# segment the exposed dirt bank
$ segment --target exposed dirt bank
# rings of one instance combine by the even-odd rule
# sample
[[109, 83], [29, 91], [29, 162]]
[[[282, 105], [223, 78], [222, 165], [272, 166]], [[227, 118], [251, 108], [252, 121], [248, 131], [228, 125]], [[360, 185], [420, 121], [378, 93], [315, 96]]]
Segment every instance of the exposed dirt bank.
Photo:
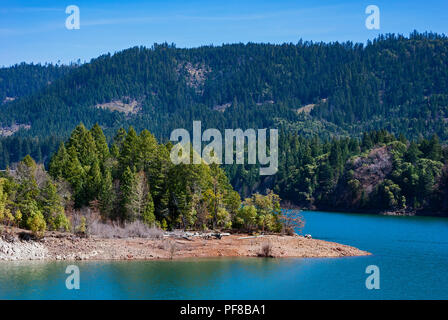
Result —
[[216, 239], [193, 238], [189, 240], [168, 238], [160, 239], [129, 238], [125, 239], [105, 239], [94, 237], [82, 238], [69, 234], [50, 232], [40, 241], [20, 240], [18, 236], [20, 230], [15, 230], [8, 239], [0, 239], [0, 260], [130, 260], [175, 259], [193, 257], [253, 257], [263, 255], [275, 257], [336, 257], [369, 255], [370, 253], [346, 245], [314, 239], [309, 239], [299, 236], [264, 235], [256, 238], [245, 235], [232, 235]]

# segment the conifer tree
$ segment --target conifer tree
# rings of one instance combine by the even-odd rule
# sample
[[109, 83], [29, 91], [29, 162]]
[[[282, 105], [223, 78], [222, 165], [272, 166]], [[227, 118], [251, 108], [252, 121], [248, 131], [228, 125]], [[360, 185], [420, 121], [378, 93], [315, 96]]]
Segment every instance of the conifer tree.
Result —
[[115, 217], [113, 216], [116, 197], [115, 191], [113, 187], [112, 175], [109, 169], [106, 169], [105, 173], [103, 176], [99, 194], [100, 211], [103, 217], [106, 218], [112, 219]]
[[68, 150], [69, 159], [68, 159], [67, 163], [64, 177], [70, 184], [74, 192], [75, 206], [80, 207], [87, 204], [87, 200], [84, 193], [84, 188], [86, 184], [86, 173], [81, 164], [78, 158], [76, 150], [74, 146], [71, 146]]
[[152, 227], [153, 226], [155, 225], [156, 219], [154, 213], [154, 205], [152, 197], [150, 192], [148, 192], [147, 195], [145, 202], [145, 207], [143, 212], [142, 217], [143, 222]]
[[101, 169], [100, 171], [99, 161], [95, 161], [87, 174], [86, 189], [86, 201], [89, 202], [92, 200], [98, 199], [98, 198], [100, 191], [102, 182]]
[[69, 231], [69, 224], [64, 212], [64, 208], [60, 196], [58, 195], [56, 186], [49, 180], [47, 180], [45, 187], [41, 190], [40, 194], [42, 213], [48, 226], [52, 229], [57, 230], [64, 229], [62, 230]]
[[92, 136], [90, 132], [85, 127], [82, 123], [75, 128], [70, 137], [67, 145], [69, 150], [72, 146], [76, 152], [79, 161], [83, 167], [91, 166], [97, 159], [97, 151], [95, 141]]
[[413, 141], [412, 141], [409, 146], [407, 150], [404, 155], [404, 160], [413, 164], [415, 164], [419, 158], [423, 153], [420, 151], [418, 145]]
[[96, 123], [91, 129], [90, 132], [95, 142], [96, 148], [96, 153], [100, 164], [104, 164], [104, 163], [108, 158], [110, 154], [109, 151], [106, 138], [100, 126]]
[[119, 164], [122, 173], [128, 166], [130, 168], [137, 167], [138, 163], [139, 143], [139, 139], [133, 127], [130, 127], [126, 136], [126, 137], [122, 143], [120, 151], [119, 160]]
[[136, 180], [135, 173], [128, 167], [126, 167], [123, 173], [122, 177], [120, 181], [120, 217], [123, 222], [132, 218], [134, 214], [132, 211], [132, 205], [135, 200], [135, 194], [134, 189], [136, 184]]

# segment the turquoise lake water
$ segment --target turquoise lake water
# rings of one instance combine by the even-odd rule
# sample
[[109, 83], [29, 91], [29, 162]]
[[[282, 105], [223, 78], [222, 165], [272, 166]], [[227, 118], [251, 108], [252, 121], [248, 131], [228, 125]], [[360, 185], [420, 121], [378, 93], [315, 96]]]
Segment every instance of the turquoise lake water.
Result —
[[[64, 262], [0, 262], [0, 299], [448, 299], [448, 219], [419, 217], [398, 217], [316, 212], [302, 212], [307, 222], [303, 233], [310, 233], [313, 237], [354, 246], [374, 254], [364, 257], [292, 259], [269, 259], [255, 258], [186, 260], [178, 261]], [[65, 270], [68, 264], [76, 264], [80, 269], [80, 290], [67, 290], [65, 284], [66, 277]], [[380, 271], [380, 290], [368, 290], [364, 284], [368, 275], [365, 271], [368, 265], [377, 265]]]

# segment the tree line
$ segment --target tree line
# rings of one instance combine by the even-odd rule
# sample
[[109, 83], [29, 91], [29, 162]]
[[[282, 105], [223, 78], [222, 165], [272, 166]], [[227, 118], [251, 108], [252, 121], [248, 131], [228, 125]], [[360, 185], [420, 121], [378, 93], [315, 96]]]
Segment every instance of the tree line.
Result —
[[149, 226], [170, 229], [180, 228], [194, 230], [220, 229], [254, 231], [279, 232], [285, 229], [284, 218], [280, 209], [280, 197], [272, 192], [262, 195], [256, 193], [242, 201], [239, 194], [232, 188], [223, 170], [217, 164], [172, 164], [170, 157], [171, 143], [162, 144], [146, 129], [138, 134], [131, 126], [127, 131], [123, 129], [117, 130], [110, 147], [100, 126], [96, 124], [89, 131], [82, 123], [74, 129], [67, 141], [61, 144], [49, 164], [48, 172], [28, 155], [14, 168], [9, 170], [0, 181], [0, 222], [25, 228], [42, 233], [45, 229], [58, 230], [70, 230], [72, 221], [71, 214], [78, 209], [88, 206], [100, 214], [103, 221], [115, 221], [121, 223], [140, 220]]

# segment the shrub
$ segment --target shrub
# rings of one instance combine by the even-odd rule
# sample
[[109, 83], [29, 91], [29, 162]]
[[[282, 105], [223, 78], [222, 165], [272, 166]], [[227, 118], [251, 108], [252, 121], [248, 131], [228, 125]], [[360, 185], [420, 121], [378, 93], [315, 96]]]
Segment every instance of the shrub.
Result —
[[137, 237], [142, 238], [163, 239], [163, 231], [158, 228], [148, 226], [142, 222], [137, 221], [130, 223], [126, 223], [123, 227], [116, 223], [102, 223], [98, 221], [94, 221], [88, 225], [88, 234], [97, 236], [103, 238], [120, 238]]
[[230, 229], [232, 225], [231, 218], [231, 217], [228, 211], [224, 208], [218, 208], [217, 217], [217, 222], [218, 226], [226, 229]]
[[261, 257], [273, 257], [272, 252], [272, 245], [270, 241], [269, 241], [262, 243], [261, 249], [259, 255]]
[[68, 219], [64, 213], [60, 213], [50, 220], [51, 226], [52, 229], [60, 231], [62, 230], [68, 232], [70, 229], [70, 223]]
[[77, 226], [77, 231], [78, 233], [86, 235], [87, 234], [87, 230], [86, 219], [83, 215], [81, 218], [81, 221], [78, 227]]
[[250, 230], [256, 225], [257, 216], [257, 212], [256, 208], [252, 205], [248, 205], [241, 207], [238, 211], [237, 218], [236, 216], [237, 223], [239, 223], [243, 224], [245, 229]]
[[44, 235], [46, 228], [46, 223], [44, 217], [41, 212], [37, 211], [39, 212], [35, 212], [32, 216], [28, 218], [27, 223], [28, 228], [29, 228], [36, 237], [40, 238]]
[[163, 238], [163, 231], [159, 229], [153, 227], [149, 227], [149, 226], [140, 221], [136, 221], [134, 222], [125, 224], [123, 230], [125, 237], [129, 237], [152, 238]]
[[15, 214], [15, 225], [18, 226], [21, 224], [22, 218], [22, 214], [20, 210], [17, 210]]
[[280, 221], [282, 225], [283, 233], [285, 233], [289, 235], [294, 235], [295, 232], [301, 233], [303, 228], [305, 225], [305, 221], [303, 217], [300, 213], [300, 210], [296, 210], [290, 209], [292, 210], [286, 210], [280, 214]]
[[0, 223], [2, 223], [8, 225], [14, 224], [15, 220], [15, 217], [14, 217], [9, 209], [5, 209], [2, 214], [1, 212], [0, 215]]
[[169, 254], [169, 258], [172, 259], [173, 259], [175, 253], [177, 249], [177, 245], [176, 245], [175, 241], [171, 240], [167, 240], [164, 244], [164, 248]]

